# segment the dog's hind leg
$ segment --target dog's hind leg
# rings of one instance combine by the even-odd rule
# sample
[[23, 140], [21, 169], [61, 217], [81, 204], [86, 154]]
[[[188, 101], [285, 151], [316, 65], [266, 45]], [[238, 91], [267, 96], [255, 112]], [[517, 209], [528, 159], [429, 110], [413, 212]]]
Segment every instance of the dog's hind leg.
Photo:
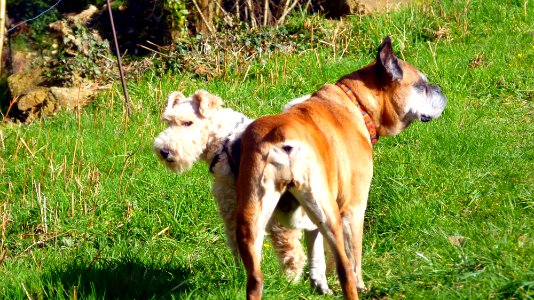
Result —
[[[236, 232], [237, 242], [241, 258], [245, 267], [247, 274], [247, 299], [261, 299], [263, 284], [263, 278], [261, 268], [261, 252], [266, 226], [273, 213], [280, 198], [281, 193], [275, 184], [273, 166], [264, 162], [259, 154], [255, 153], [250, 156], [242, 155], [242, 160], [249, 163], [251, 167], [244, 170], [241, 167], [237, 182], [237, 200], [236, 219], [237, 225]], [[263, 171], [252, 174], [251, 170], [258, 172], [258, 168]]]
[[350, 260], [345, 249], [345, 245], [343, 227], [340, 215], [335, 201], [332, 201], [333, 205], [329, 206], [329, 210], [326, 210], [318, 204], [317, 198], [304, 198], [301, 203], [310, 217], [317, 225], [321, 233], [329, 244], [336, 263], [336, 269], [345, 299], [358, 299], [356, 284], [356, 280], [353, 265]]

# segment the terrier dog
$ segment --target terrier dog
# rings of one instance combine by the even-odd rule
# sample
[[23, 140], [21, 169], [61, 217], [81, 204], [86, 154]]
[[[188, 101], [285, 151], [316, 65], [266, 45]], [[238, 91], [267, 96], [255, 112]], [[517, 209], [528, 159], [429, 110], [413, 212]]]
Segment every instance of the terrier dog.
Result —
[[[167, 122], [168, 127], [157, 136], [153, 144], [153, 150], [169, 169], [179, 173], [189, 170], [195, 162], [201, 160], [207, 163], [214, 178], [212, 193], [216, 201], [219, 213], [224, 222], [227, 242], [237, 264], [239, 258], [236, 237], [236, 221], [235, 217], [236, 201], [235, 179], [239, 169], [240, 153], [240, 136], [252, 120], [241, 113], [222, 107], [222, 99], [200, 89], [189, 98], [178, 92], [170, 93], [162, 119]], [[332, 293], [327, 284], [323, 240], [316, 226], [307, 217], [295, 198], [290, 193], [281, 195], [275, 215], [266, 227], [272, 240], [273, 246], [286, 277], [291, 281], [297, 281], [301, 276], [306, 259], [300, 240], [304, 229], [308, 252], [310, 279], [312, 289], [324, 294]], [[292, 100], [286, 107], [288, 108], [309, 98], [309, 95]]]
[[346, 299], [358, 299], [357, 289], [365, 288], [361, 271], [363, 222], [373, 171], [372, 144], [377, 140], [379, 135], [390, 136], [398, 134], [416, 119], [426, 122], [440, 116], [446, 105], [446, 99], [439, 87], [430, 85], [424, 75], [411, 65], [397, 58], [392, 49], [391, 40], [388, 36], [380, 46], [375, 61], [363, 68], [343, 77], [334, 85], [326, 85], [312, 95], [310, 99], [294, 105], [278, 115], [262, 117], [252, 122], [243, 133], [241, 140], [241, 161], [237, 183], [237, 241], [241, 257], [247, 272], [247, 299], [261, 299], [263, 283], [260, 261], [263, 231], [278, 203], [281, 195], [290, 192], [317, 226], [329, 245], [334, 257], [339, 280]]

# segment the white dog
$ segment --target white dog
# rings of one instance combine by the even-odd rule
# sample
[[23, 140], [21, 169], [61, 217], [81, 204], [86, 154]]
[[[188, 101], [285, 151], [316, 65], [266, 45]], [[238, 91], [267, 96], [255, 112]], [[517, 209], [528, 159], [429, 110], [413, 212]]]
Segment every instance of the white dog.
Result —
[[[239, 169], [240, 155], [240, 136], [253, 120], [240, 113], [227, 108], [222, 108], [223, 101], [218, 97], [200, 89], [188, 98], [179, 92], [174, 92], [169, 95], [162, 119], [167, 122], [168, 127], [156, 137], [153, 146], [154, 151], [170, 170], [180, 173], [186, 171], [199, 159], [208, 163], [215, 178], [212, 188], [212, 193], [216, 201], [219, 213], [224, 222], [228, 245], [237, 263], [239, 258], [236, 236], [236, 222], [235, 218], [236, 200], [235, 178]], [[297, 201], [291, 194], [287, 193], [282, 196], [272, 219], [266, 229], [269, 233], [275, 250], [285, 275], [291, 281], [297, 281], [301, 276], [306, 259], [300, 240], [304, 229], [308, 251], [308, 258], [310, 262], [310, 278], [312, 289], [324, 294], [332, 294], [327, 284], [323, 240], [316, 227], [309, 219]], [[309, 95], [291, 101], [286, 108], [308, 99]]]

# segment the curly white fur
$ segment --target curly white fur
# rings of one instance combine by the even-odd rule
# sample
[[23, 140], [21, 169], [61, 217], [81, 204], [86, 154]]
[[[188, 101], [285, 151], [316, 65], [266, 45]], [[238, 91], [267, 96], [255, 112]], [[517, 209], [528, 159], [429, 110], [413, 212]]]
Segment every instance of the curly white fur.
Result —
[[[222, 108], [222, 100], [218, 97], [200, 89], [188, 98], [179, 92], [174, 92], [169, 95], [162, 119], [169, 125], [155, 139], [153, 146], [154, 151], [170, 170], [180, 173], [190, 169], [196, 161], [201, 160], [209, 164], [215, 178], [212, 188], [212, 192], [217, 204], [219, 214], [224, 222], [227, 242], [237, 264], [239, 259], [236, 237], [236, 222], [234, 218], [236, 205], [235, 179], [231, 169], [227, 150], [223, 151], [224, 145], [231, 146], [241, 135], [252, 120], [240, 113], [227, 108]], [[291, 281], [297, 281], [301, 276], [306, 259], [301, 241], [303, 227], [295, 228], [294, 224], [288, 224], [284, 218], [284, 212], [279, 212], [279, 219], [272, 218], [267, 229], [271, 238], [273, 246], [285, 275]], [[312, 287], [321, 293], [331, 293], [326, 282], [324, 266], [324, 255], [322, 247], [313, 249], [309, 249], [311, 283]], [[306, 100], [310, 95], [306, 95], [290, 102], [287, 107]], [[317, 234], [306, 235], [313, 236], [315, 245], [323, 239], [316, 239]], [[217, 155], [216, 164], [212, 162]], [[314, 228], [306, 229], [317, 232]], [[303, 213], [303, 219], [308, 217]], [[284, 222], [283, 226], [278, 219]]]

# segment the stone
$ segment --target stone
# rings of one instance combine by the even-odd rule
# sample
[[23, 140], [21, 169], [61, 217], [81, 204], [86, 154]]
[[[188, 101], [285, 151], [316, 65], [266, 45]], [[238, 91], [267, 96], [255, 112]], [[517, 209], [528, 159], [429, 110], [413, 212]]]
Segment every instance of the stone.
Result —
[[86, 89], [79, 87], [68, 88], [66, 87], [51, 87], [50, 90], [51, 98], [50, 100], [55, 102], [58, 109], [62, 109], [73, 110], [78, 109], [83, 107], [92, 101], [94, 96], [97, 91], [90, 89]]
[[8, 77], [7, 80], [8, 88], [12, 97], [21, 96], [25, 94], [36, 86], [37, 86], [44, 81], [41, 75], [42, 71], [39, 69], [33, 69], [28, 71], [16, 73]]
[[22, 111], [32, 110], [35, 107], [42, 106], [47, 99], [49, 90], [45, 87], [35, 87], [27, 92], [22, 96], [18, 99], [17, 104], [18, 109]]

